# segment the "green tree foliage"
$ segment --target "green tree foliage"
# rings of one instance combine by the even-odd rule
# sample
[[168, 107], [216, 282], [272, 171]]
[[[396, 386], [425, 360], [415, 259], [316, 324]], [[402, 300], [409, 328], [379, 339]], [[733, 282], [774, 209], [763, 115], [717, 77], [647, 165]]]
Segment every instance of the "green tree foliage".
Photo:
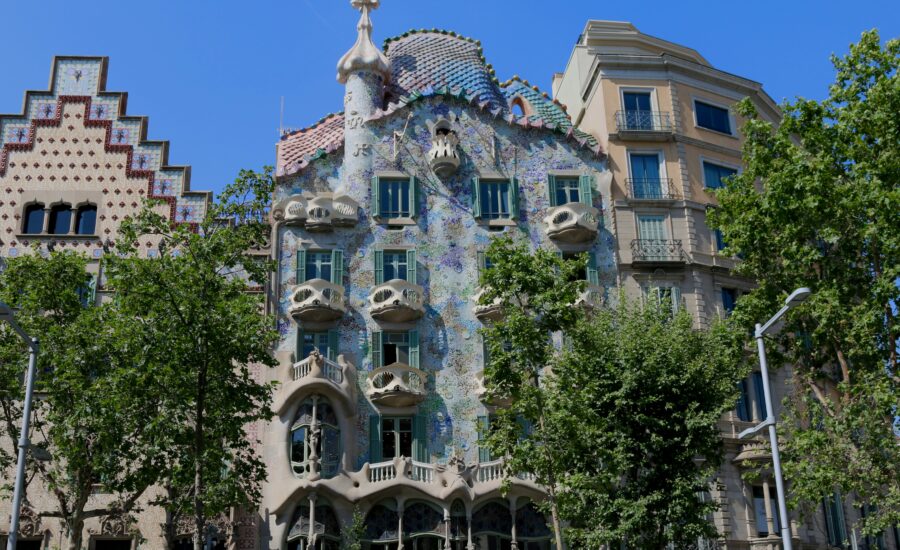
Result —
[[[52, 509], [40, 511], [44, 516], [59, 518], [64, 526], [66, 549], [81, 549], [84, 520], [111, 515], [126, 515], [135, 510], [139, 499], [165, 469], [164, 451], [172, 441], [167, 425], [167, 411], [153, 391], [152, 373], [144, 370], [143, 351], [139, 339], [140, 325], [112, 304], [89, 304], [87, 259], [71, 252], [53, 252], [43, 257], [36, 248], [33, 254], [11, 259], [0, 277], [0, 299], [17, 309], [16, 320], [28, 333], [40, 339], [32, 442], [37, 450], [28, 455], [29, 480], [36, 480], [51, 494]], [[10, 447], [1, 449], [7, 467], [14, 459], [22, 412], [23, 378], [27, 363], [27, 348], [5, 323], [0, 326], [0, 410], [3, 434]], [[89, 498], [99, 483], [114, 498], [110, 506], [89, 506]]]
[[900, 43], [894, 39], [882, 46], [877, 33], [867, 31], [844, 58], [832, 58], [838, 75], [825, 101], [800, 99], [784, 105], [781, 123], [776, 126], [760, 119], [748, 100], [737, 107], [745, 118], [744, 170], [718, 192], [720, 206], [709, 219], [723, 231], [730, 250], [739, 251], [743, 260], [738, 272], [757, 280], [759, 287], [741, 300], [734, 316], [747, 328], [773, 314], [788, 291], [809, 285], [815, 293], [804, 307], [790, 314], [776, 346], [784, 353], [774, 359], [792, 363], [795, 393], [789, 405], [789, 431], [783, 456], [793, 504], [816, 503], [837, 489], [871, 509], [862, 527], [871, 534], [900, 521], [900, 447], [897, 440], [900, 391], [897, 309], [900, 268]]
[[[165, 403], [169, 421], [176, 431], [174, 444], [166, 451], [170, 470], [165, 481], [171, 496], [167, 505], [173, 518], [186, 514], [193, 517], [195, 549], [199, 550], [206, 541], [207, 518], [223, 513], [233, 506], [257, 504], [266, 471], [255, 449], [258, 442], [247, 435], [248, 425], [271, 418], [271, 385], [258, 382], [253, 372], [254, 365], [274, 366], [271, 350], [278, 337], [271, 319], [264, 314], [261, 293], [249, 292], [252, 286], [265, 284], [271, 265], [251, 252], [268, 239], [267, 209], [274, 186], [270, 168], [261, 174], [245, 170], [216, 200], [197, 227], [186, 224], [174, 225], [149, 202], [139, 215], [122, 223], [117, 249], [119, 256], [109, 263], [109, 279], [121, 310], [142, 322], [142, 344], [146, 352], [145, 360], [158, 373], [160, 400]], [[158, 255], [147, 259], [145, 242], [157, 242]]]
[[712, 506], [700, 499], [721, 459], [721, 443], [716, 423], [736, 403], [736, 383], [743, 376], [741, 339], [724, 324], [717, 324], [709, 331], [694, 331], [690, 316], [683, 312], [672, 318], [671, 309], [631, 307], [622, 296], [617, 307], [590, 313], [574, 305], [582, 287], [586, 259], [564, 261], [551, 251], [531, 251], [506, 239], [497, 239], [487, 252], [493, 266], [482, 275], [482, 283], [490, 289], [481, 301], [486, 305], [499, 298], [504, 316], [482, 331], [491, 357], [486, 369], [486, 383], [492, 399], [511, 402], [508, 407], [499, 408], [486, 441], [494, 454], [507, 457], [507, 475], [530, 472], [549, 493], [543, 507], [551, 513], [558, 547], [562, 547], [561, 524], [568, 524], [565, 534], [571, 548], [596, 548], [614, 541], [626, 541], [629, 547], [662, 548], [671, 541], [679, 548], [689, 548], [701, 536], [716, 536], [707, 516]]

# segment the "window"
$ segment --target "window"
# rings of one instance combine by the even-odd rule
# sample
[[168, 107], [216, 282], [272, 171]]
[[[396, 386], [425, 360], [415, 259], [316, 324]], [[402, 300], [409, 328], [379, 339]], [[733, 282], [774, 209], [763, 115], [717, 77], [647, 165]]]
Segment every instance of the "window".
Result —
[[663, 198], [662, 182], [660, 168], [661, 168], [660, 155], [655, 154], [629, 154], [630, 163], [632, 192], [635, 198], [654, 199]]
[[373, 331], [371, 345], [373, 368], [377, 368], [395, 363], [402, 363], [415, 368], [419, 368], [419, 337], [418, 330], [410, 330], [408, 331], [393, 331], [389, 332]]
[[843, 501], [840, 493], [836, 492], [830, 497], [823, 500], [823, 507], [828, 540], [829, 544], [834, 547], [845, 548], [845, 540], [847, 539], [843, 508]]
[[661, 242], [666, 240], [665, 221], [665, 216], [661, 215], [640, 215], [638, 218], [638, 230], [639, 238], [643, 241], [650, 241]]
[[623, 97], [624, 109], [627, 111], [651, 111], [651, 92], [624, 92]]
[[298, 334], [298, 343], [297, 348], [299, 353], [298, 360], [306, 359], [314, 349], [318, 349], [321, 354], [330, 360], [335, 361], [337, 356], [338, 339], [339, 335], [337, 330], [333, 330], [316, 332], [307, 332], [299, 329]]
[[726, 315], [732, 313], [735, 307], [738, 297], [738, 293], [737, 289], [731, 288], [722, 288], [721, 294], [722, 298], [723, 308]]
[[562, 176], [548, 175], [548, 186], [550, 206], [552, 207], [579, 202], [588, 206], [593, 206], [593, 178], [590, 176]]
[[44, 229], [43, 225], [44, 221], [44, 204], [34, 204], [28, 206], [25, 211], [24, 233], [29, 234], [38, 234], [42, 233]]
[[716, 189], [723, 188], [725, 184], [724, 180], [729, 177], [734, 175], [738, 172], [736, 169], [723, 166], [704, 161], [703, 166], [704, 179], [705, 187], [709, 189]]
[[412, 457], [412, 447], [413, 443], [412, 424], [413, 422], [411, 417], [405, 417], [403, 418], [383, 418], [381, 423], [383, 458], [390, 459], [401, 456], [408, 457]]
[[766, 491], [763, 486], [754, 486], [752, 490], [753, 494], [755, 522], [758, 537], [765, 537], [770, 535], [766, 510], [765, 493], [769, 492], [769, 509], [772, 515], [771, 520], [774, 528], [774, 532], [770, 534], [780, 535], [780, 525], [779, 514], [776, 500], [774, 495], [770, 491]]
[[409, 364], [410, 341], [408, 332], [385, 332], [383, 336], [383, 350], [384, 364], [389, 365], [397, 363]]
[[323, 477], [333, 477], [339, 469], [341, 455], [340, 430], [336, 412], [328, 402], [320, 397], [314, 396], [301, 404], [291, 428], [290, 441], [290, 459], [293, 472], [300, 477], [313, 473], [313, 450], [318, 461], [319, 470]]
[[77, 210], [75, 224], [75, 233], [81, 235], [93, 235], [96, 231], [96, 221], [97, 207], [93, 205], [85, 205], [79, 207]]
[[430, 461], [427, 451], [427, 417], [423, 414], [418, 414], [414, 416], [396, 417], [383, 417], [379, 415], [371, 415], [369, 428], [370, 448], [369, 463], [375, 463], [403, 456], [421, 462], [426, 462]]
[[[184, 537], [175, 540], [174, 550], [193, 550], [193, 539], [190, 537]], [[212, 541], [211, 550], [226, 550], [226, 545], [225, 541], [214, 538]], [[130, 549], [130, 541], [129, 544], [126, 548]]]
[[696, 123], [700, 127], [728, 134], [732, 134], [730, 116], [728, 109], [712, 105], [699, 101], [695, 101]]
[[48, 233], [54, 235], [68, 234], [71, 228], [71, 219], [72, 215], [70, 206], [67, 204], [62, 204], [58, 205], [55, 205], [51, 208], [48, 227]]
[[724, 250], [727, 246], [722, 231], [719, 229], [714, 229], [713, 232], [716, 244], [716, 250], [720, 251]]
[[[21, 538], [17, 538], [16, 545], [16, 550], [42, 550], [42, 539], [22, 540]], [[2, 542], [3, 548], [6, 548], [7, 542], [6, 537], [2, 537]]]
[[395, 279], [406, 281], [412, 284], [417, 284], [417, 272], [416, 267], [417, 263], [415, 249], [409, 250], [376, 250], [374, 253], [375, 267], [375, 283], [379, 285]]
[[751, 402], [751, 397], [749, 389], [749, 379], [745, 379], [738, 382], [739, 396], [738, 402], [736, 408], [736, 414], [739, 420], [746, 422], [749, 422], [753, 420], [753, 414]]
[[332, 253], [323, 251], [313, 252], [311, 251], [306, 253], [305, 272], [305, 280], [319, 279], [331, 280], [332, 276]]
[[681, 297], [680, 288], [676, 286], [647, 286], [644, 290], [645, 299], [648, 304], [670, 311], [672, 315], [676, 314], [681, 308]]
[[[302, 504], [295, 509], [287, 537], [287, 550], [340, 550], [341, 530], [340, 523], [331, 506], [319, 495], [314, 507], [310, 507], [307, 503]], [[316, 541], [312, 544], [309, 540], [310, 526], [315, 534]], [[192, 546], [183, 550], [193, 550]], [[309, 524], [312, 518], [312, 525]]]
[[[596, 258], [594, 252], [587, 252], [588, 258], [586, 269], [577, 280], [585, 280], [590, 285], [599, 286], [599, 274], [596, 265]], [[578, 258], [585, 253], [565, 252], [560, 254], [564, 260], [573, 260]]]
[[756, 421], [764, 419], [767, 415], [765, 402], [763, 382], [761, 372], [754, 372], [739, 383], [740, 394], [736, 412], [739, 419], [743, 421]]
[[414, 218], [418, 210], [418, 185], [415, 178], [389, 178], [375, 176], [372, 183], [373, 211], [375, 216], [383, 218]]
[[491, 417], [487, 415], [477, 417], [478, 458], [480, 463], [485, 463], [491, 461], [491, 455], [489, 447], [486, 445], [485, 441], [490, 433]]
[[94, 540], [94, 550], [130, 550], [132, 546], [132, 541], [128, 539], [126, 540]]
[[651, 96], [650, 92], [623, 92], [624, 116], [624, 129], [631, 130], [653, 130], [653, 116], [651, 104]]
[[296, 267], [296, 284], [301, 284], [309, 280], [322, 279], [337, 285], [343, 285], [343, 250], [319, 251], [309, 251], [301, 248], [297, 250]]
[[505, 180], [482, 180], [478, 178], [473, 178], [473, 213], [475, 217], [489, 220], [506, 219], [518, 219], [518, 194], [517, 183], [515, 179]]

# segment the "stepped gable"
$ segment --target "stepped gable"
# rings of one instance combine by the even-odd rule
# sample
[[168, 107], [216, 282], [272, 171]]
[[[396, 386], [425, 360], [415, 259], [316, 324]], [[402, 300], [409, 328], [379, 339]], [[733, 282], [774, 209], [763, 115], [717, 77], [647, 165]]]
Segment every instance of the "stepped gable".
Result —
[[284, 134], [277, 146], [277, 162], [276, 171], [277, 175], [287, 175], [295, 173], [306, 167], [310, 162], [339, 149], [343, 146], [344, 136], [344, 113], [334, 113], [326, 116], [311, 127]]
[[[48, 91], [26, 91], [22, 114], [0, 115], [0, 183], [13, 186], [53, 185], [71, 187], [70, 179], [82, 186], [85, 182], [76, 177], [72, 178], [64, 164], [75, 166], [70, 160], [63, 164], [57, 158], [66, 158], [69, 152], [83, 154], [80, 150], [89, 139], [99, 147], [103, 154], [122, 157], [114, 166], [121, 166], [120, 181], [143, 178], [148, 184], [139, 193], [169, 203], [171, 220], [178, 223], [195, 224], [203, 218], [210, 195], [206, 192], [190, 191], [190, 166], [168, 166], [168, 142], [147, 140], [148, 117], [126, 115], [127, 93], [106, 91], [108, 57], [57, 56], [53, 60]], [[81, 147], [64, 147], [65, 137], [53, 143], [45, 141], [41, 134], [44, 128], [63, 130], [73, 137], [67, 138], [70, 146], [83, 142]], [[21, 173], [25, 167], [23, 159], [37, 155], [55, 160], [30, 169], [41, 173]], [[88, 157], [94, 164], [98, 159], [89, 156], [99, 154], [90, 150]]]

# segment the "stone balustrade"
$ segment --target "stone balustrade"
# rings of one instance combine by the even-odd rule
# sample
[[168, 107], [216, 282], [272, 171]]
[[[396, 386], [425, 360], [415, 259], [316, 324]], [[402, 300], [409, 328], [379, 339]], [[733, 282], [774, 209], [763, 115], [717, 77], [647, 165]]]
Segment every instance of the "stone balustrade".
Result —
[[338, 285], [322, 279], [311, 279], [296, 287], [292, 294], [288, 308], [289, 314], [299, 321], [318, 322], [324, 322], [336, 320], [344, 315], [346, 311], [344, 289], [342, 285]]
[[421, 286], [399, 279], [393, 279], [373, 288], [369, 297], [369, 307], [371, 316], [376, 319], [391, 322], [408, 322], [421, 318], [424, 314], [424, 290]]
[[571, 202], [566, 204], [551, 208], [544, 219], [546, 235], [552, 240], [565, 243], [576, 244], [588, 243], [594, 240], [598, 233], [599, 212], [597, 208], [576, 202]]

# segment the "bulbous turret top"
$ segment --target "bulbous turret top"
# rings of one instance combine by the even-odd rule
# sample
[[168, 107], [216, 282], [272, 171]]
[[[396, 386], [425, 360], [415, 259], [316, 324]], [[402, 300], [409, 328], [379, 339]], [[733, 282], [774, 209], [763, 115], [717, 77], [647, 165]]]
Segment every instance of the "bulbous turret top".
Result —
[[380, 0], [351, 0], [351, 5], [362, 13], [357, 27], [358, 35], [355, 45], [340, 59], [337, 68], [337, 80], [345, 85], [351, 73], [359, 71], [369, 72], [381, 75], [386, 83], [389, 79], [391, 72], [389, 60], [372, 41], [372, 25], [369, 11], [379, 8]]

